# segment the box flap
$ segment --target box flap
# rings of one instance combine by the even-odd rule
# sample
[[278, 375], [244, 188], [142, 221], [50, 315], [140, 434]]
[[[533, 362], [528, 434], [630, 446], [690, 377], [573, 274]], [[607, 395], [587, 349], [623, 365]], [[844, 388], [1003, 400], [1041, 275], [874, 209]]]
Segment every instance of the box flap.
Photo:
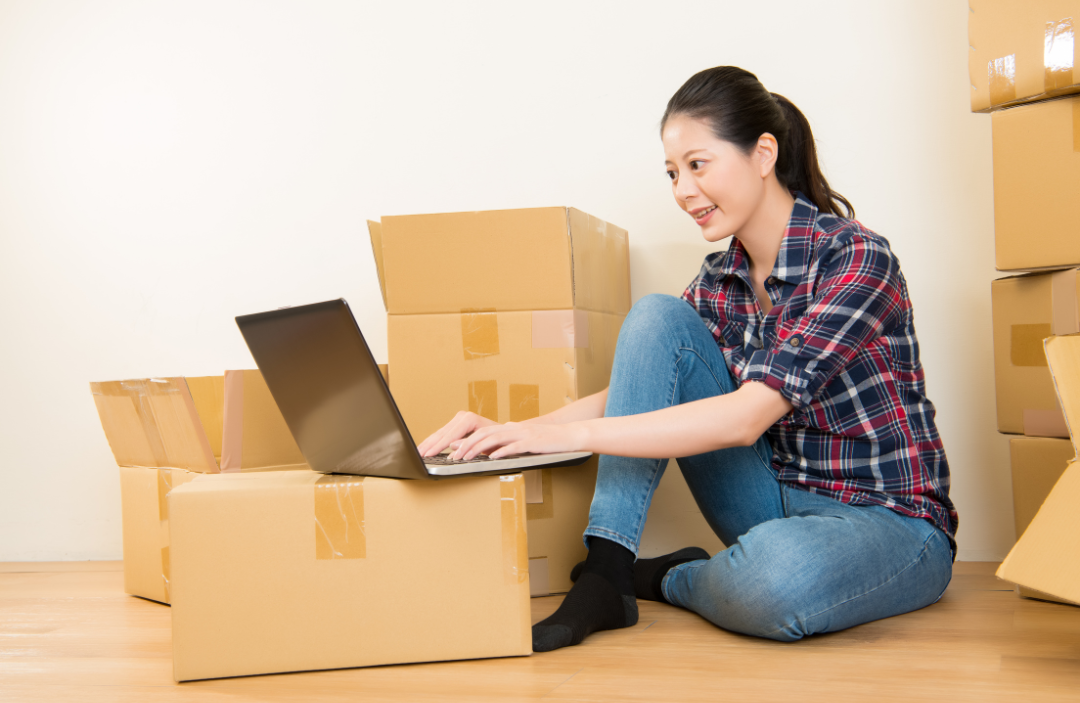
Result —
[[1080, 465], [1074, 460], [1069, 465], [1026, 530], [998, 569], [997, 577], [1074, 602], [1080, 601], [1080, 511], [1076, 510], [1080, 502]]
[[1080, 427], [1080, 335], [1068, 335], [1070, 336], [1052, 337], [1045, 340], [1044, 346], [1060, 405], [1064, 413], [1074, 448], [1076, 451], [1078, 439], [1077, 432]]
[[[204, 473], [218, 473], [218, 464], [186, 380], [181, 377], [91, 383], [91, 389], [106, 436], [119, 466], [130, 466], [179, 468]], [[213, 412], [206, 411], [209, 418]]]
[[305, 469], [309, 468], [264, 380], [260, 370], [225, 371], [224, 379], [224, 413], [221, 470], [227, 472]]
[[367, 224], [378, 276], [380, 289], [385, 309], [387, 308], [386, 289], [384, 266], [382, 238], [382, 227], [380, 222], [368, 220]]

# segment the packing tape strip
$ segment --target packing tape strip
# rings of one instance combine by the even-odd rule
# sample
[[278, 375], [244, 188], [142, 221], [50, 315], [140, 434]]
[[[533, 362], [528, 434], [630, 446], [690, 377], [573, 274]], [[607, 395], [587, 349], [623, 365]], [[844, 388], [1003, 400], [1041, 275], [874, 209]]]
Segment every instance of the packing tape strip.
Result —
[[493, 309], [483, 309], [481, 310], [463, 310], [461, 314], [462, 344], [463, 356], [466, 361], [500, 354], [500, 348], [497, 315]]
[[1023, 432], [1025, 436], [1069, 438], [1068, 426], [1063, 413], [1059, 407], [1053, 410], [1037, 409], [1022, 409]]
[[175, 479], [173, 469], [165, 468], [156, 469], [157, 477], [159, 522], [159, 540], [161, 555], [162, 583], [167, 603], [171, 601], [170, 535], [169, 526], [169, 518], [168, 495], [174, 487]]
[[1075, 42], [1073, 18], [1068, 17], [1058, 21], [1046, 23], [1044, 37], [1044, 88], [1047, 93], [1066, 88], [1074, 84], [1073, 75], [1075, 48]]
[[499, 421], [497, 393], [497, 381], [493, 380], [469, 381], [467, 404], [469, 411], [495, 422]]
[[1048, 365], [1043, 345], [1043, 340], [1051, 336], [1052, 329], [1050, 324], [1015, 324], [1010, 327], [1010, 364], [1015, 367], [1047, 367]]
[[1052, 317], [1051, 334], [1055, 336], [1063, 336], [1080, 332], [1080, 320], [1078, 308], [1077, 269], [1070, 269], [1050, 274], [1051, 285]]
[[243, 391], [244, 387], [242, 371], [224, 371], [224, 405], [221, 462], [220, 466], [222, 472], [239, 472], [242, 466], [243, 426]]
[[326, 475], [319, 478], [314, 485], [315, 553], [316, 560], [361, 559], [366, 557], [366, 539], [364, 519], [364, 508], [363, 477], [340, 475]]
[[541, 474], [541, 491], [542, 501], [527, 503], [526, 508], [526, 519], [528, 520], [552, 518], [554, 516], [553, 503], [553, 478], [552, 469], [547, 468], [536, 470]]
[[589, 320], [587, 311], [574, 309], [572, 310], [555, 310], [533, 311], [532, 316], [532, 348], [589, 348]]
[[531, 384], [509, 384], [509, 418], [511, 422], [519, 422], [534, 418], [540, 415], [539, 385]]
[[150, 383], [161, 383], [160, 379], [140, 379], [142, 380], [124, 381], [119, 382], [119, 386], [132, 400], [141, 423], [149, 446], [152, 451], [157, 467], [167, 466], [169, 462], [166, 449], [156, 419], [153, 404], [150, 398]]
[[1014, 54], [990, 60], [988, 64], [989, 94], [991, 107], [1016, 100], [1016, 86], [1015, 82], [1016, 68], [1015, 53]]
[[526, 520], [524, 515], [525, 499], [524, 477], [520, 474], [499, 476], [502, 535], [505, 581], [511, 585], [524, 583], [528, 579], [529, 567]]

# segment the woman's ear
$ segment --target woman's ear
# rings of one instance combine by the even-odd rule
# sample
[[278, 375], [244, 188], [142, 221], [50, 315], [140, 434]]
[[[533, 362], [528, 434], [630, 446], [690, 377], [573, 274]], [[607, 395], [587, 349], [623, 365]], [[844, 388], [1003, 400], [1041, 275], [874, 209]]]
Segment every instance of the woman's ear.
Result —
[[755, 153], [760, 165], [760, 178], [766, 178], [774, 171], [779, 153], [778, 143], [775, 137], [771, 134], [766, 132], [759, 137], [756, 148]]

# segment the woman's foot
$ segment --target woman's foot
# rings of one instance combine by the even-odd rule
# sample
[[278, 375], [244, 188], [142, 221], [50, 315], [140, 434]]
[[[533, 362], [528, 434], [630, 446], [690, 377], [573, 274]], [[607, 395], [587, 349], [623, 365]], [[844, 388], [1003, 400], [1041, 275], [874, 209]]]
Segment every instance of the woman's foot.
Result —
[[[633, 566], [633, 578], [635, 597], [642, 599], [663, 602], [667, 602], [663, 595], [660, 587], [664, 577], [670, 569], [677, 565], [691, 561], [702, 560], [707, 560], [711, 557], [704, 549], [696, 547], [688, 547], [666, 555], [649, 559], [638, 559]], [[571, 570], [570, 579], [575, 582], [581, 576], [586, 562], [580, 562]]]
[[575, 584], [555, 613], [532, 627], [533, 652], [545, 652], [577, 644], [593, 632], [632, 626], [638, 622], [638, 609], [634, 594], [634, 556], [631, 551], [614, 542], [592, 536], [589, 541], [589, 555], [579, 571]]

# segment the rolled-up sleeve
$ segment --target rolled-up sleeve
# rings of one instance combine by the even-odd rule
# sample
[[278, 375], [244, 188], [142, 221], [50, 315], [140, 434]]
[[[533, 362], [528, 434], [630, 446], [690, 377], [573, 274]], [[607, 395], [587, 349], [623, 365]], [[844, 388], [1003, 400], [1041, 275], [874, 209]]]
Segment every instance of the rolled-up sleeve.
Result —
[[778, 326], [775, 343], [770, 348], [757, 351], [750, 356], [742, 377], [743, 382], [757, 381], [777, 390], [797, 409], [802, 409], [813, 401], [837, 374], [864, 348], [900, 322], [903, 314], [903, 284], [898, 262], [883, 240], [859, 234], [831, 243], [832, 251], [824, 253], [819, 260], [821, 273], [816, 276], [817, 288], [809, 305], [801, 316], [783, 322]]

